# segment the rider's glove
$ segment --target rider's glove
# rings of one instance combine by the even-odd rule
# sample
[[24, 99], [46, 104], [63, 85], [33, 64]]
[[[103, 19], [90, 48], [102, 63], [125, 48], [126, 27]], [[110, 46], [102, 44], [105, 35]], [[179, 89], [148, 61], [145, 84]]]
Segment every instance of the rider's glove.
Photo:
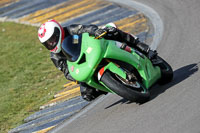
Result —
[[102, 37], [103, 33], [108, 32], [104, 29], [98, 28], [100, 29], [97, 29], [94, 33], [95, 38], [100, 39], [103, 37], [103, 35]]
[[114, 27], [105, 27], [104, 30], [106, 30], [108, 35], [111, 35], [109, 36], [113, 35], [117, 35], [118, 33], [118, 29]]
[[94, 33], [96, 38], [100, 39], [106, 35], [106, 36], [110, 36], [115, 35], [115, 37], [118, 33], [118, 32], [117, 28], [113, 27], [107, 27], [103, 28], [100, 28], [95, 31], [95, 33]]

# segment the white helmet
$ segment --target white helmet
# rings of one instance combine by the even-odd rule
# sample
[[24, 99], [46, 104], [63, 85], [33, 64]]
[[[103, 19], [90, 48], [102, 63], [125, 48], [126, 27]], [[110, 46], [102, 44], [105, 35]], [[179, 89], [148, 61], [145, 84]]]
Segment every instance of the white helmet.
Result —
[[64, 39], [64, 31], [62, 27], [57, 21], [53, 20], [50, 20], [46, 22], [47, 23], [42, 24], [38, 31], [38, 37], [41, 43], [49, 50], [54, 53], [59, 53], [61, 50], [61, 46], [62, 42]]

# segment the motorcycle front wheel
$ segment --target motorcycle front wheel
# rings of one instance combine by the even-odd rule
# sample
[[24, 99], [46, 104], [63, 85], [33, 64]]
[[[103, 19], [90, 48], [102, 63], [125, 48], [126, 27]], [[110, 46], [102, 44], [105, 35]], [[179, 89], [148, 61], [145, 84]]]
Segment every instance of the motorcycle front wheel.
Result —
[[124, 98], [133, 102], [142, 103], [143, 103], [149, 100], [150, 96], [150, 94], [148, 90], [144, 88], [142, 84], [138, 81], [136, 81], [130, 84], [125, 83], [125, 82], [122, 81], [124, 80], [120, 80], [119, 76], [109, 71], [105, 71], [105, 72], [102, 77], [101, 80], [107, 87], [120, 96]]

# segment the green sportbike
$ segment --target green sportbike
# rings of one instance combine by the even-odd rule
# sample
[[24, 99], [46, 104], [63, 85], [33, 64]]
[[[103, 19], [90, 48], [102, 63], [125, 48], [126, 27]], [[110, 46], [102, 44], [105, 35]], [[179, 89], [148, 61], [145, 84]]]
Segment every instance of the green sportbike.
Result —
[[170, 65], [160, 57], [157, 58], [158, 64], [153, 66], [152, 63], [145, 55], [134, 49], [127, 46], [125, 49], [120, 49], [119, 46], [120, 43], [115, 41], [102, 39], [96, 39], [92, 37], [87, 33], [83, 33], [82, 35], [74, 35], [66, 37], [62, 44], [62, 51], [67, 58], [67, 63], [69, 71], [72, 77], [79, 82], [83, 82], [90, 86], [99, 90], [116, 94], [128, 100], [140, 103], [146, 102], [150, 97], [149, 88], [153, 86], [156, 83], [164, 84], [170, 82], [173, 77], [173, 71]]

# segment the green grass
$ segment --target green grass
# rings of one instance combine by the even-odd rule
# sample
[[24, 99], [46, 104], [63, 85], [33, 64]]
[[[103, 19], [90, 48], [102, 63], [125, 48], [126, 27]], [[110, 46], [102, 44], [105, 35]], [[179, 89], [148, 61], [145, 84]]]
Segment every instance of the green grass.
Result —
[[59, 90], [61, 90], [66, 80], [61, 72], [57, 69], [55, 67], [49, 57], [50, 57], [49, 51], [44, 48], [39, 42], [37, 35], [37, 30], [38, 28], [30, 26], [8, 22], [1, 23], [0, 24], [0, 132], [7, 132], [11, 129], [23, 123], [24, 118], [38, 110], [40, 105], [41, 105], [52, 99], [54, 94]]

